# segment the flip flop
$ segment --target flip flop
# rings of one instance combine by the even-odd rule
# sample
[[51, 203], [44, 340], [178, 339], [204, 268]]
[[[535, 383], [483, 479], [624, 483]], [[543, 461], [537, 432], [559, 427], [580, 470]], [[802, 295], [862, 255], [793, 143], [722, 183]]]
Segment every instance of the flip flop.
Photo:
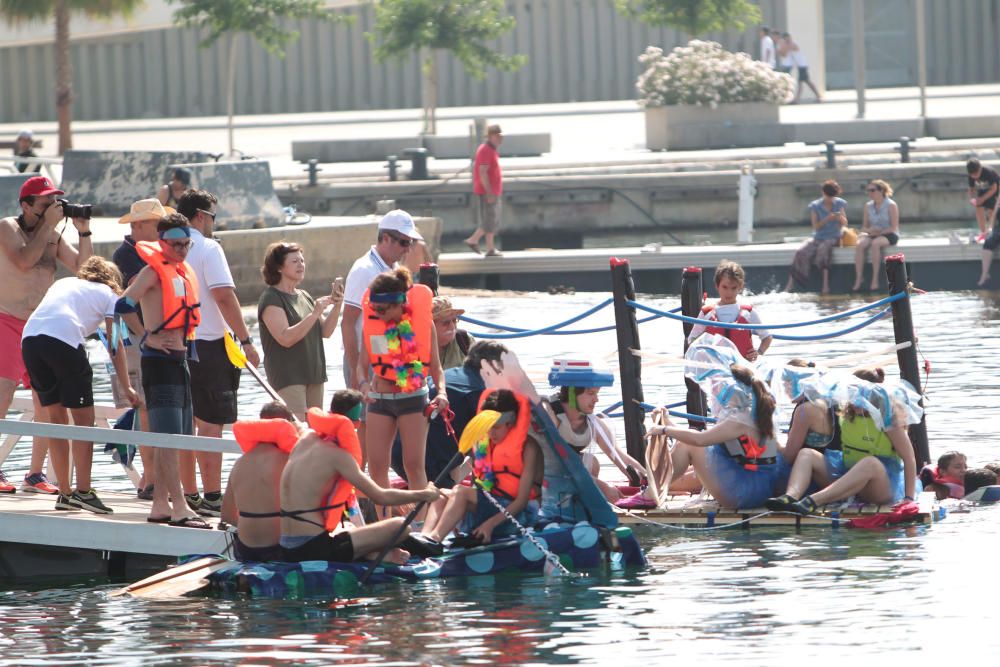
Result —
[[177, 520], [170, 520], [166, 523], [170, 526], [177, 527], [200, 529], [210, 529], [212, 528], [205, 520], [200, 517], [194, 516], [196, 517], [187, 517]]
[[146, 522], [156, 524], [166, 524], [170, 523], [170, 517], [168, 514], [167, 516], [157, 517], [150, 516], [146, 518]]
[[473, 242], [466, 240], [464, 242], [474, 253], [478, 254], [482, 254], [480, 249], [478, 243]]
[[501, 257], [503, 256], [502, 252], [499, 251], [495, 249], [488, 251], [486, 254], [487, 257]]

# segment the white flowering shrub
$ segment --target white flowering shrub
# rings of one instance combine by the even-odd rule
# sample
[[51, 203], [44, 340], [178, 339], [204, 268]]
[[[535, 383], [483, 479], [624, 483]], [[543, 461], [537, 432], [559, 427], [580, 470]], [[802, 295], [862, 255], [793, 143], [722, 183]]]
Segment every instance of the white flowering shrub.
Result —
[[645, 108], [672, 105], [698, 105], [714, 108], [723, 103], [750, 102], [784, 103], [793, 93], [793, 79], [788, 75], [772, 69], [765, 63], [752, 59], [747, 53], [734, 53], [724, 50], [720, 44], [709, 41], [693, 40], [686, 46], [675, 47], [668, 56], [658, 47], [651, 46], [638, 58], [645, 68], [637, 81], [640, 106]]

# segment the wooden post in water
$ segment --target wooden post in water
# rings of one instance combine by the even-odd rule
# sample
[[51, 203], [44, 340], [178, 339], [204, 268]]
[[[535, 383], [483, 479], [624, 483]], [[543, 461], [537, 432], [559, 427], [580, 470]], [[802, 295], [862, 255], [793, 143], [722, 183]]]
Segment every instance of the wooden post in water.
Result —
[[440, 274], [438, 265], [433, 263], [424, 263], [420, 265], [417, 282], [430, 288], [436, 297], [437, 293], [438, 295]]
[[[702, 268], [698, 267], [686, 267], [682, 272], [681, 295], [681, 302], [682, 312], [684, 316], [696, 318], [700, 314], [704, 298]], [[705, 416], [707, 412], [705, 396], [695, 381], [685, 377], [685, 384], [687, 389], [686, 404], [686, 409], [689, 414]], [[684, 338], [683, 348], [686, 353], [688, 346], [687, 338], [693, 328], [693, 324], [685, 322], [682, 326]], [[699, 431], [706, 428], [705, 422], [696, 420], [688, 420], [689, 427]]]
[[639, 337], [635, 309], [625, 302], [635, 299], [635, 292], [628, 259], [610, 258], [614, 312], [615, 316], [622, 398], [627, 451], [629, 455], [639, 461], [645, 461], [644, 419], [645, 413], [641, 405], [636, 402], [644, 402], [641, 378], [641, 360], [631, 352], [640, 349]]
[[[895, 343], [909, 342], [910, 346], [896, 351], [901, 377], [912, 385], [918, 393], [922, 394], [923, 390], [920, 380], [918, 360], [912, 318], [911, 306], [909, 298], [903, 298], [891, 303]], [[902, 292], [910, 293], [904, 254], [897, 254], [885, 257], [885, 268], [887, 276], [890, 296]], [[930, 462], [929, 447], [924, 414], [919, 423], [910, 426], [908, 433], [915, 452], [917, 471]]]

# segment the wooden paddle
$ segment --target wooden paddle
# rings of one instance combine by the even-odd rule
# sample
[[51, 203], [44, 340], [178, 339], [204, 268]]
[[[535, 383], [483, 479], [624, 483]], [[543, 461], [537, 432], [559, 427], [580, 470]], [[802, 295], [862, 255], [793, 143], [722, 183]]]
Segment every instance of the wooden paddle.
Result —
[[178, 597], [201, 588], [208, 584], [206, 576], [229, 565], [233, 562], [223, 557], [211, 556], [196, 559], [182, 565], [175, 566], [112, 592], [110, 597], [119, 597], [125, 595], [147, 598], [170, 597]]
[[[500, 413], [492, 410], [484, 410], [476, 415], [466, 426], [458, 443], [458, 450], [449, 462], [438, 475], [434, 481], [435, 486], [439, 485], [456, 465], [460, 464], [465, 456], [475, 444], [487, 436], [488, 432], [500, 417]], [[371, 561], [367, 569], [359, 580], [359, 585], [365, 584], [391, 548], [395, 546], [407, 528], [423, 508], [426, 502], [420, 501], [407, 516], [401, 526], [383, 548], [375, 560]]]

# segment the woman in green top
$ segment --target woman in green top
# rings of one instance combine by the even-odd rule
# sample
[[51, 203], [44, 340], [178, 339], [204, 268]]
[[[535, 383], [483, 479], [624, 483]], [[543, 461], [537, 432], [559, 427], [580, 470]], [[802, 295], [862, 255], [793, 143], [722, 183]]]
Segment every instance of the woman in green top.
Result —
[[268, 286], [261, 295], [258, 305], [258, 316], [265, 369], [268, 380], [296, 416], [304, 420], [307, 408], [323, 406], [323, 387], [326, 380], [326, 362], [322, 339], [330, 337], [335, 329], [340, 315], [343, 293], [343, 280], [339, 276], [331, 285], [331, 294], [315, 299], [307, 292], [298, 288], [305, 276], [305, 261], [302, 247], [296, 243], [281, 242], [272, 244], [267, 248], [261, 273]]

